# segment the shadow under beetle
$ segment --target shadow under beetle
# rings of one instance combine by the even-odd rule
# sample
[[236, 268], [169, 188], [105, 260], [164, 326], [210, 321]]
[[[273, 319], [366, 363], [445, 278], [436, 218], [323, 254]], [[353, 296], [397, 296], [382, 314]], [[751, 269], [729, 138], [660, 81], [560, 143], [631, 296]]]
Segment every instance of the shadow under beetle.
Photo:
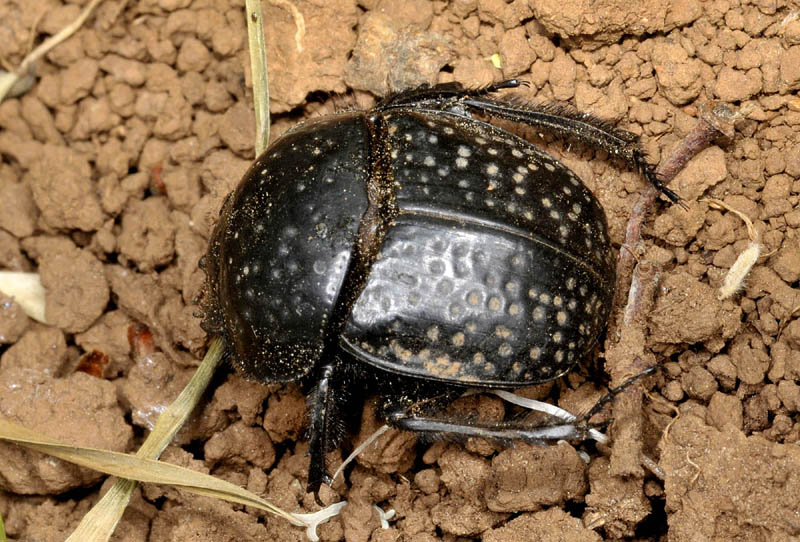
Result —
[[223, 207], [204, 264], [207, 275], [203, 328], [225, 338], [233, 363], [248, 377], [271, 383], [302, 381], [310, 386], [310, 463], [308, 489], [317, 493], [322, 482], [330, 483], [324, 455], [339, 444], [347, 422], [359, 417], [365, 392], [381, 394], [380, 414], [393, 427], [435, 435], [535, 441], [581, 435], [556, 435], [520, 421], [494, 423], [454, 419], [443, 414], [445, 406], [467, 388], [516, 388], [552, 380], [567, 372], [593, 347], [609, 316], [615, 284], [615, 266], [604, 213], [595, 197], [572, 171], [532, 144], [471, 114], [510, 120], [602, 149], [636, 168], [674, 202], [680, 199], [662, 185], [645, 161], [636, 136], [581, 113], [550, 106], [526, 106], [493, 98], [495, 92], [523, 84], [513, 79], [483, 89], [468, 90], [455, 83], [421, 88], [390, 96], [368, 111], [349, 112], [313, 119], [287, 132], [258, 158]]

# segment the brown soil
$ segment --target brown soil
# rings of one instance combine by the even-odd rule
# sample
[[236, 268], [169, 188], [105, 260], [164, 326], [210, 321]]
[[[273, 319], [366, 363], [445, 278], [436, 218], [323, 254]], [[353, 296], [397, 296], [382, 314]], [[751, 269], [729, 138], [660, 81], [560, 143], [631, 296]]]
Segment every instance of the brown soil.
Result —
[[[485, 538], [493, 542], [524, 540], [786, 540], [800, 536], [800, 318], [800, 98], [800, 14], [789, 0], [452, 0], [293, 2], [305, 23], [301, 33], [286, 2], [266, 2], [274, 138], [304, 117], [330, 112], [343, 104], [369, 106], [379, 94], [426, 82], [459, 81], [471, 87], [514, 76], [527, 80], [524, 99], [568, 102], [638, 133], [653, 163], [665, 157], [695, 124], [700, 105], [716, 98], [748, 112], [733, 136], [698, 155], [672, 185], [688, 202], [688, 211], [659, 203], [648, 220], [644, 258], [658, 266], [654, 300], [636, 326], [617, 326], [618, 304], [606, 344], [598, 349], [616, 383], [635, 359], [664, 367], [648, 381], [642, 416], [637, 401], [615, 410], [611, 445], [497, 446], [484, 442], [418, 444], [412, 434], [389, 433], [322, 499], [351, 501], [342, 516], [320, 529], [325, 542]], [[0, 103], [0, 269], [39, 271], [47, 291], [48, 327], [29, 320], [10, 298], [0, 299], [0, 415], [64, 441], [133, 452], [160, 411], [178, 394], [205, 347], [206, 337], [193, 314], [204, 276], [198, 268], [217, 209], [254, 157], [254, 129], [243, 10], [239, 3], [179, 0], [104, 1], [81, 30], [38, 63], [39, 81], [27, 95]], [[227, 369], [198, 413], [164, 454], [164, 459], [229, 479], [293, 511], [317, 509], [303, 489], [307, 468], [303, 438], [305, 399], [296, 388], [251, 384]], [[107, 486], [95, 473], [0, 443], [0, 512], [12, 540], [62, 541]], [[301, 540], [303, 531], [258, 512], [161, 487], [145, 486], [135, 496], [114, 537], [114, 541]], [[643, 180], [586, 149], [555, 143], [548, 147], [581, 176], [606, 207], [614, 243], [619, 246]], [[76, 18], [81, 2], [13, 0], [0, 3], [0, 58], [16, 66], [31, 47]], [[711, 209], [700, 197], [717, 197], [752, 218], [765, 249], [739, 294], [719, 302], [715, 290], [749, 239], [743, 222], [730, 212]], [[601, 393], [584, 370], [527, 395], [556, 396], [567, 409], [586, 409]], [[496, 398], [470, 398], [458, 407], [486, 416], [504, 415]], [[398, 511], [388, 531], [381, 529], [372, 503]], [[655, 460], [665, 476], [663, 481], [641, 466], [640, 451]], [[366, 415], [360, 439], [377, 425]], [[503, 69], [491, 66], [498, 53]]]

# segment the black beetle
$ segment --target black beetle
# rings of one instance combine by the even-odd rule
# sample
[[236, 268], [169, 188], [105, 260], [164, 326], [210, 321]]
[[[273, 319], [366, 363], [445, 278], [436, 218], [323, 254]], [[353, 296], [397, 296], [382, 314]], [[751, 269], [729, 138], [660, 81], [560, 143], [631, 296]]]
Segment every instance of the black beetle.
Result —
[[323, 455], [339, 444], [344, 422], [361, 412], [350, 401], [369, 389], [384, 396], [381, 414], [394, 427], [430, 434], [541, 441], [544, 433], [520, 423], [487, 424], [444, 417], [443, 407], [466, 388], [517, 388], [555, 379], [569, 370], [593, 347], [609, 316], [615, 281], [615, 266], [604, 213], [597, 200], [574, 173], [532, 144], [471, 114], [502, 118], [598, 147], [634, 166], [674, 202], [680, 198], [662, 186], [644, 159], [636, 136], [581, 113], [558, 107], [525, 106], [492, 98], [494, 92], [523, 84], [513, 79], [483, 89], [467, 90], [456, 84], [418, 88], [389, 97], [369, 111], [347, 112], [308, 121], [287, 132], [257, 159], [223, 207], [204, 264], [207, 274], [204, 329], [226, 338], [234, 364], [248, 376], [269, 383], [303, 381], [312, 384], [309, 490], [317, 492], [322, 481], [329, 482]]

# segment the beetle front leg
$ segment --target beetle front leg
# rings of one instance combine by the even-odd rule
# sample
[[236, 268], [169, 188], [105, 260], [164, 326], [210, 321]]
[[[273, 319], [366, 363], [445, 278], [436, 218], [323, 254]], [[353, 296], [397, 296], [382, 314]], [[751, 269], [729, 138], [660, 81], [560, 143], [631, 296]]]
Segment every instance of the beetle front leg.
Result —
[[332, 481], [326, 467], [325, 454], [330, 445], [334, 433], [332, 425], [335, 414], [335, 386], [338, 363], [334, 362], [326, 365], [321, 368], [317, 385], [310, 397], [312, 404], [311, 415], [309, 449], [310, 461], [307, 488], [307, 492], [313, 492], [317, 504], [324, 506], [319, 497], [319, 490], [323, 482], [329, 485]]

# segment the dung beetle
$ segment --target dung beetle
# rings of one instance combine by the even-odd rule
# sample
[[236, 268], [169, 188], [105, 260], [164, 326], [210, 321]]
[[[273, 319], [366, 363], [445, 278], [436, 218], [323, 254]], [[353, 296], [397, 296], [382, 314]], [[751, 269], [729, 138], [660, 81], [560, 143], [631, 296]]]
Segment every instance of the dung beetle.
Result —
[[595, 344], [610, 313], [616, 272], [604, 212], [595, 197], [572, 171], [529, 142], [472, 114], [515, 122], [599, 148], [633, 166], [673, 201], [680, 199], [662, 185], [645, 161], [636, 136], [585, 114], [557, 106], [533, 106], [494, 98], [495, 93], [524, 83], [510, 80], [472, 91], [454, 83], [410, 90], [388, 97], [369, 110], [345, 112], [308, 121], [283, 134], [255, 162], [223, 206], [203, 265], [207, 273], [203, 326], [208, 332], [224, 336], [233, 362], [247, 377], [270, 383], [302, 382], [310, 387], [309, 491], [317, 493], [322, 482], [330, 483], [324, 454], [339, 445], [347, 421], [359, 418], [359, 402], [367, 392], [382, 396], [379, 414], [393, 427], [439, 436], [538, 441], [550, 438], [545, 430], [519, 422], [489, 423], [447, 417], [444, 409], [466, 388], [517, 388], [552, 380], [569, 371]]

